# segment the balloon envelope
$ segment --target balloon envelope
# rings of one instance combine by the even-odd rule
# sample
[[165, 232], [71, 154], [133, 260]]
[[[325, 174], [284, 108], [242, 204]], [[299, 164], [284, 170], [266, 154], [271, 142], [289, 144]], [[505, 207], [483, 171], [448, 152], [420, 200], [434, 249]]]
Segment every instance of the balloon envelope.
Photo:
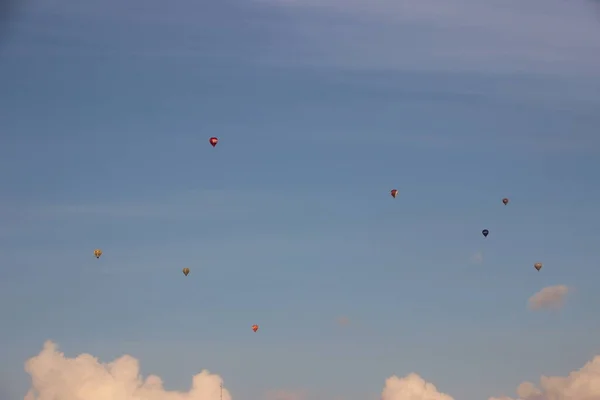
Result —
[[540, 270], [542, 267], [542, 263], [536, 263], [535, 262], [534, 267], [537, 271], [541, 271]]
[[102, 251], [99, 249], [95, 249], [94, 252], [94, 256], [98, 259], [102, 255]]
[[509, 199], [508, 198], [504, 198], [502, 201], [504, 205], [507, 205], [509, 203]]
[[253, 331], [256, 332], [257, 332], [257, 331], [259, 327], [258, 325], [253, 325], [252, 328]]
[[490, 232], [486, 229], [482, 230], [482, 233], [484, 237], [487, 237], [489, 233]]
[[214, 147], [216, 146], [218, 142], [218, 138], [216, 137], [211, 137], [209, 140], [210, 144]]
[[390, 192], [391, 196], [394, 198], [396, 198], [398, 191], [396, 189], [392, 189]]
[[189, 268], [183, 268], [183, 270], [182, 271], [185, 276], [187, 276], [188, 275], [190, 271]]

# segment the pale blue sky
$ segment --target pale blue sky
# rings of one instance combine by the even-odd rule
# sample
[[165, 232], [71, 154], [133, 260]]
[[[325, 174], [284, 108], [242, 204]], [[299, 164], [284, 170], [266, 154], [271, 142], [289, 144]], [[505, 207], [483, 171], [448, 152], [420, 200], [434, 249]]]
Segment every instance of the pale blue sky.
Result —
[[[381, 392], [386, 377], [416, 372], [459, 400], [475, 400], [510, 393], [523, 380], [537, 381], [540, 374], [566, 374], [600, 352], [598, 333], [600, 234], [600, 25], [592, 3], [549, 0], [515, 1], [429, 0], [416, 4], [357, 0], [259, 1], [227, 0], [200, 2], [35, 0], [16, 10], [0, 44], [0, 388], [0, 400], [20, 398], [30, 386], [22, 364], [52, 338], [70, 356], [86, 351], [106, 361], [126, 352], [140, 359], [143, 372], [161, 375], [170, 389], [187, 389], [192, 375], [204, 367], [222, 376], [234, 399], [260, 399], [268, 389], [305, 390], [314, 398], [366, 399]], [[526, 300], [543, 287], [560, 283], [576, 288], [562, 313], [531, 313]], [[335, 325], [341, 315], [352, 321], [346, 328]], [[221, 139], [216, 149], [207, 142], [213, 134]], [[484, 261], [478, 265], [469, 259], [481, 251]], [[97, 246], [105, 252], [99, 261], [91, 254]], [[537, 261], [545, 263], [539, 274], [532, 267]], [[187, 279], [180, 273], [183, 266], [192, 269]], [[255, 322], [262, 327], [256, 335], [249, 330]], [[388, 193], [394, 187], [400, 191], [395, 201]], [[506, 208], [500, 202], [505, 195], [512, 200]]]

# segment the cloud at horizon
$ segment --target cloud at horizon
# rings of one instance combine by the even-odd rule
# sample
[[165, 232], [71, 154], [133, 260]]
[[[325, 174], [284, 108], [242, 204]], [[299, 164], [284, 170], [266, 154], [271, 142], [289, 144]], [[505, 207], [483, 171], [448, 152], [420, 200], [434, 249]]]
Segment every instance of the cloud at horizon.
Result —
[[[72, 358], [65, 356], [52, 341], [47, 341], [38, 355], [26, 360], [25, 371], [31, 376], [31, 387], [23, 400], [104, 400], [108, 398], [115, 400], [220, 400], [222, 377], [205, 370], [193, 376], [192, 385], [188, 392], [164, 390], [162, 379], [155, 375], [148, 375], [145, 379], [141, 376], [139, 361], [130, 355], [124, 355], [109, 363], [104, 363], [89, 354], [81, 354]], [[600, 397], [600, 356], [597, 356], [581, 368], [572, 372], [567, 377], [541, 377], [539, 387], [530, 382], [522, 382], [517, 389], [517, 394], [521, 400], [594, 400]], [[450, 395], [444, 393], [433, 384], [415, 373], [411, 373], [404, 377], [392, 376], [386, 380], [381, 395], [381, 400], [456, 400]], [[269, 391], [265, 395], [265, 400], [303, 400], [310, 397], [310, 393], [278, 389]], [[223, 400], [232, 400], [231, 394], [223, 386]], [[489, 400], [515, 400], [506, 397], [490, 397]]]
[[[102, 363], [96, 358], [89, 354], [82, 354], [74, 358], [69, 358], [59, 351], [57, 345], [48, 340], [39, 354], [29, 359], [25, 365], [25, 370], [31, 377], [33, 385], [23, 400], [47, 400], [51, 399], [70, 400], [105, 400], [109, 398], [116, 400], [220, 400], [222, 378], [205, 370], [193, 376], [191, 389], [187, 392], [168, 391], [163, 388], [162, 379], [155, 375], [148, 375], [144, 381], [140, 374], [139, 361], [129, 355], [125, 355], [109, 363]], [[223, 400], [231, 400], [231, 394], [223, 387]]]

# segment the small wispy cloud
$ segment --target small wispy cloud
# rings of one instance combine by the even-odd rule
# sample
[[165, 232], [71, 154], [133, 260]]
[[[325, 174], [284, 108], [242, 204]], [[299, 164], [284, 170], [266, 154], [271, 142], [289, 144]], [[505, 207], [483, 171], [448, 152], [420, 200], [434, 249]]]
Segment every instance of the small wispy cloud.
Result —
[[480, 251], [475, 253], [470, 257], [470, 262], [474, 264], [479, 264], [483, 263], [484, 257], [483, 258], [483, 253]]
[[535, 294], [530, 298], [528, 303], [529, 309], [534, 311], [546, 309], [547, 310], [556, 310], [562, 308], [570, 289], [564, 285], [557, 285], [544, 288]]
[[340, 326], [346, 326], [350, 324], [350, 321], [348, 317], [344, 316], [339, 316], [341, 317], [336, 318], [336, 324]]

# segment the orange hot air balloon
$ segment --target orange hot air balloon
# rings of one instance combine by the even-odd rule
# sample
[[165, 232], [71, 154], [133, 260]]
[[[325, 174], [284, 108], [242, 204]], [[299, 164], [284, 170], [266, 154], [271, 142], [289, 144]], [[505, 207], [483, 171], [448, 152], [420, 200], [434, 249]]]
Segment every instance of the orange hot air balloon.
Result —
[[95, 249], [94, 251], [94, 255], [98, 260], [101, 257], [102, 253], [103, 252], [99, 249]]
[[259, 326], [255, 324], [255, 325], [252, 326], [252, 330], [255, 332], [257, 332], [257, 331], [259, 328]]
[[507, 198], [503, 198], [502, 201], [504, 205], [507, 205], [509, 203], [509, 199]]
[[543, 263], [536, 263], [535, 262], [534, 267], [537, 271], [540, 271], [543, 265], [541, 264]]
[[396, 198], [398, 191], [397, 189], [392, 189], [390, 192], [391, 196], [394, 198]]
[[190, 269], [188, 268], [183, 268], [183, 270], [182, 271], [185, 276], [189, 276], [188, 275], [190, 271]]
[[209, 143], [214, 147], [216, 146], [218, 142], [218, 138], [216, 137], [212, 137], [209, 139]]

